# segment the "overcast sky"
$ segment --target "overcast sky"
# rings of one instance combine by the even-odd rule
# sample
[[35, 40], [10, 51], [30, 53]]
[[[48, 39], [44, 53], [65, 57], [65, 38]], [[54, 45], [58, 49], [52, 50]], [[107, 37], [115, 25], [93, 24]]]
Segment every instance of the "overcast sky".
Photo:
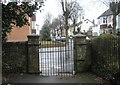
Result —
[[[101, 13], [102, 13], [109, 8], [103, 4], [100, 0], [77, 0], [82, 7], [83, 7], [85, 15], [84, 14], [85, 19], [90, 19], [92, 21], [94, 18], [97, 22], [96, 18], [97, 20], [97, 17], [101, 15]], [[40, 28], [43, 24], [43, 22], [45, 18], [45, 16], [47, 13], [51, 13], [53, 18], [58, 16], [58, 14], [62, 14], [62, 10], [60, 6], [59, 0], [46, 0], [44, 4], [45, 4], [45, 6], [41, 8], [44, 10], [40, 13], [37, 13], [37, 24], [39, 24]]]

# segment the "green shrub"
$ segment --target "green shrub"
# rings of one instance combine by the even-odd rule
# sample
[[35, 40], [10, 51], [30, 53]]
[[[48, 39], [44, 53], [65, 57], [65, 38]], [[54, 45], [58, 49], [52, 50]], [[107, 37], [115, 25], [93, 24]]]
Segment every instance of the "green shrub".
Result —
[[112, 80], [113, 79], [113, 75], [119, 72], [119, 63], [120, 63], [119, 59], [120, 55], [119, 54], [120, 42], [120, 38], [114, 35], [110, 34], [103, 34], [97, 37], [92, 40], [92, 71], [105, 78], [109, 80]]
[[117, 36], [110, 34], [101, 34], [101, 35], [95, 38], [96, 39], [100, 39], [98, 38], [103, 39], [113, 39], [117, 38]]

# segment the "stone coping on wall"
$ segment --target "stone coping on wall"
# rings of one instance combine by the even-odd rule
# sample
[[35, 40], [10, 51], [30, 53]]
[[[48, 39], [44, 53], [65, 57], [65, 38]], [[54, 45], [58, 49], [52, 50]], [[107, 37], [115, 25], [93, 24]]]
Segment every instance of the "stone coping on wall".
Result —
[[35, 34], [32, 34], [28, 35], [28, 37], [39, 37], [39, 35]]
[[27, 40], [9, 40], [5, 42], [12, 43], [23, 42], [27, 42]]

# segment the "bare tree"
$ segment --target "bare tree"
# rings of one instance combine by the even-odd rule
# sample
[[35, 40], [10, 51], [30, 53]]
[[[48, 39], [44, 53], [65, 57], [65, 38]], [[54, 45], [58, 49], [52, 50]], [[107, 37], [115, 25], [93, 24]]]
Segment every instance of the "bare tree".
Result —
[[106, 5], [104, 6], [109, 7], [109, 4], [114, 0], [92, 0], [90, 1], [92, 5], [98, 5], [96, 6], [102, 5]]
[[64, 23], [65, 25], [64, 21], [64, 17], [61, 15], [58, 16], [59, 22], [59, 29], [61, 33], [61, 34], [59, 35], [64, 36], [63, 32], [64, 30]]
[[80, 18], [81, 21], [81, 18], [82, 14], [83, 16], [83, 9], [79, 4], [79, 2], [78, 4], [75, 0], [74, 2], [71, 2], [70, 5], [75, 7], [70, 7], [72, 8], [71, 11], [70, 18], [73, 24], [74, 30], [73, 29], [73, 34], [75, 34], [75, 27], [81, 24], [81, 22], [82, 21], [79, 22], [80, 24], [77, 23], [79, 18]]
[[68, 32], [69, 26], [68, 27], [69, 22], [68, 21], [71, 17], [72, 22], [73, 20], [74, 26], [75, 24], [76, 23], [79, 16], [80, 13], [81, 15], [81, 10], [83, 10], [81, 6], [75, 1], [69, 0], [64, 0], [66, 1], [62, 0], [61, 1], [61, 3], [63, 14], [65, 21], [65, 27], [66, 33], [66, 37], [68, 37]]
[[56, 35], [56, 30], [57, 32], [57, 36], [62, 36], [62, 32], [64, 24], [64, 20], [63, 22], [64, 18], [62, 15], [59, 15], [58, 18], [54, 18], [52, 21], [51, 28], [53, 29], [51, 29], [54, 36]]
[[109, 4], [114, 0], [100, 0], [100, 2], [101, 2], [108, 7], [109, 7]]
[[69, 9], [68, 8], [69, 5], [68, 4], [67, 0], [63, 1], [64, 0], [61, 0], [61, 4], [63, 12], [63, 15], [65, 19], [65, 27], [66, 33], [66, 37], [68, 37], [68, 31], [69, 27], [68, 26], [68, 20], [70, 13]]
[[52, 14], [51, 13], [47, 13], [45, 16], [45, 18], [44, 23], [48, 23], [51, 24], [52, 16]]

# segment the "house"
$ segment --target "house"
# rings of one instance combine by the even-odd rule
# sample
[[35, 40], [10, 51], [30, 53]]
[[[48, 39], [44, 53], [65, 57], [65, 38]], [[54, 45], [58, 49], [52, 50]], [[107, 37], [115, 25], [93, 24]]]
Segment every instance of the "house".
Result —
[[[68, 36], [73, 36], [74, 34], [74, 30], [77, 34], [78, 30], [78, 27], [80, 31], [82, 29], [80, 28], [82, 23], [84, 22], [80, 21], [79, 22], [74, 25], [75, 24], [71, 24], [69, 27], [68, 32]], [[75, 25], [75, 29], [74, 27]]]
[[13, 42], [26, 41], [28, 40], [27, 36], [33, 33], [36, 33], [35, 29], [35, 25], [36, 17], [34, 14], [31, 18], [29, 17], [27, 17], [29, 21], [29, 25], [25, 25], [21, 27], [16, 26], [14, 25], [11, 30], [11, 32], [7, 34], [7, 42]]
[[51, 28], [50, 32], [51, 36], [50, 34], [52, 40], [53, 40], [57, 37], [67, 36], [66, 35], [66, 31], [64, 27], [64, 26], [59, 27], [58, 25], [56, 28]]
[[37, 34], [37, 29], [36, 18], [36, 14], [34, 14], [31, 19], [32, 19], [32, 34]]
[[[113, 21], [113, 14], [111, 10], [112, 9], [109, 9], [107, 10], [98, 17], [98, 23], [100, 30], [100, 34], [105, 33], [112, 33]], [[116, 29], [120, 29], [120, 14], [118, 14], [116, 18], [117, 24]]]

